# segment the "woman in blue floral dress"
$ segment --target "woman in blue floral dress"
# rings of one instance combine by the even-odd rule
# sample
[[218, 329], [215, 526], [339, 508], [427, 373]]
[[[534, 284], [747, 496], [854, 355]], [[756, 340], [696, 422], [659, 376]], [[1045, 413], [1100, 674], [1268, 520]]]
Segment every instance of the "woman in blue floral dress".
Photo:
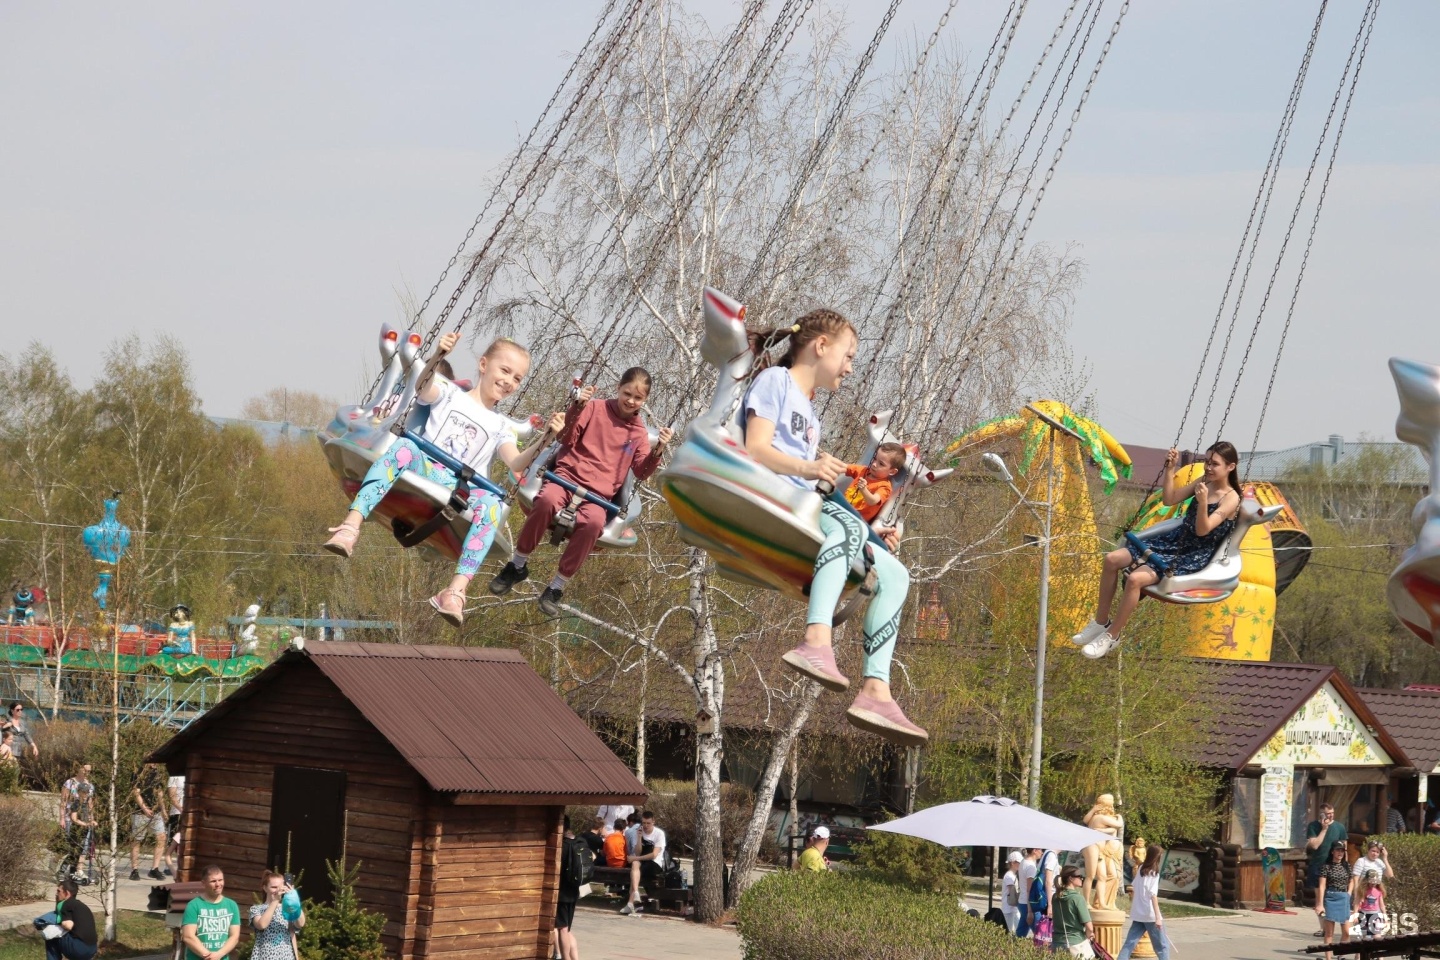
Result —
[[[1173, 448], [1168, 451], [1164, 467], [1163, 502], [1169, 507], [1191, 500], [1182, 523], [1174, 529], [1146, 540], [1147, 556], [1128, 543], [1105, 556], [1096, 617], [1072, 639], [1090, 659], [1102, 657], [1118, 644], [1121, 632], [1141, 600], [1143, 589], [1160, 581], [1161, 573], [1153, 559], [1158, 558], [1170, 575], [1192, 574], [1203, 569], [1235, 526], [1243, 493], [1237, 476], [1238, 454], [1233, 445], [1221, 440], [1207, 449], [1202, 477], [1186, 485], [1178, 485], [1174, 476], [1179, 452]], [[1112, 621], [1109, 613], [1123, 573], [1128, 568], [1123, 594]]]
[[298, 897], [291, 896], [292, 906], [284, 903], [286, 895], [295, 893], [283, 876], [266, 870], [262, 876], [263, 902], [251, 906], [249, 916], [254, 932], [253, 960], [298, 960], [292, 935], [306, 924], [303, 909], [298, 908]]

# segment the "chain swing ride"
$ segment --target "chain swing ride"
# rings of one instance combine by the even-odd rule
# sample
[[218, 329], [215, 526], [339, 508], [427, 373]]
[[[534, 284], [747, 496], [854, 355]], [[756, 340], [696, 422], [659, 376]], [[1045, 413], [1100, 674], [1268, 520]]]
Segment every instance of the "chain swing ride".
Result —
[[[566, 483], [553, 470], [559, 441], [546, 435], [542, 454], [508, 491], [426, 440], [420, 390], [434, 366], [421, 360], [443, 331], [459, 332], [484, 308], [502, 316], [509, 307], [495, 292], [506, 265], [529, 242], [524, 226], [581, 141], [579, 131], [605, 117], [606, 89], [621, 84], [628, 60], [646, 55], [642, 32], [664, 19], [664, 5], [611, 0], [406, 330], [381, 329], [381, 371], [360, 404], [342, 409], [321, 436], [326, 457], [351, 496], [368, 470], [402, 436], [457, 479], [453, 488], [406, 471], [372, 513], [407, 547], [423, 544], [454, 559], [473, 520], [467, 494], [476, 487], [501, 498], [500, 529], [512, 501], [527, 510], [545, 483]], [[985, 340], [1015, 283], [1026, 236], [1130, 7], [1120, 2], [1078, 95], [1070, 95], [1108, 0], [1069, 3], [999, 126], [1007, 131], [1053, 56], [1051, 71], [1010, 161], [979, 206], [969, 189], [979, 130], [1029, 3], [1012, 1], [938, 150], [907, 202], [902, 228], [856, 327], [870, 349], [860, 380], [870, 402], [880, 381], [911, 372], [914, 329], [933, 339], [935, 328], [917, 320], [920, 287], [937, 279], [946, 289], [926, 294], [966, 318], [934, 382], [959, 382], [985, 354]], [[571, 391], [596, 374], [617, 372], [611, 355], [642, 337], [648, 291], [674, 272], [666, 251], [694, 241], [707, 186], [727, 160], [762, 94], [777, 82], [777, 67], [813, 6], [813, 0], [785, 0], [765, 30], [759, 1], [748, 4], [701, 74], [716, 101], [695, 100], [678, 112], [584, 251], [575, 282], [545, 308], [551, 319], [537, 328], [537, 343], [579, 338], [588, 353]], [[668, 422], [691, 421], [658, 483], [687, 543], [708, 552], [725, 578], [805, 596], [819, 544], [819, 494], [785, 483], [746, 455], [737, 416], [757, 363], [745, 333], [746, 306], [722, 292], [728, 274], [712, 265], [694, 316], [675, 319], [697, 338], [681, 348], [684, 384]], [[803, 284], [811, 269], [789, 242], [797, 216], [825, 192], [811, 180], [826, 163], [901, 0], [893, 0], [819, 129], [735, 289], [751, 294], [762, 313], [784, 311], [779, 286]], [[1210, 377], [1217, 378], [1225, 361], [1326, 5], [1322, 3], [1176, 435], [1179, 445], [1234, 287], [1234, 312]], [[1369, 0], [1216, 431], [1223, 431], [1342, 93], [1347, 89], [1310, 230], [1312, 240], [1379, 4]], [[1203, 570], [1186, 576], [1163, 576], [1146, 594], [1175, 603], [1212, 603], [1229, 595], [1238, 580], [1244, 534], [1279, 511], [1244, 498], [1233, 530]], [[586, 501], [603, 507], [607, 519], [600, 546], [633, 547], [642, 513], [642, 489], [631, 472], [613, 499], [568, 485], [571, 510]], [[903, 397], [895, 410], [869, 416], [866, 460], [902, 420], [917, 437], [946, 428], [959, 389], [909, 411]], [[891, 496], [871, 527], [899, 527], [906, 496], [952, 473], [926, 467], [912, 442]], [[1255, 429], [1257, 443], [1304, 271], [1302, 260]], [[938, 258], [958, 234], [973, 239], [968, 257], [959, 271], [941, 271]], [[952, 0], [919, 53], [908, 83], [916, 84], [956, 4]], [[422, 335], [421, 318], [462, 260], [456, 286]], [[899, 111], [896, 103], [858, 167], [866, 172]], [[614, 310], [608, 319], [588, 326], [579, 317], [594, 300]], [[670, 215], [655, 217], [644, 201], [658, 192], [672, 199]], [[539, 417], [511, 421], [521, 440], [538, 434]], [[1124, 534], [1140, 546], [1165, 531], [1164, 524]], [[852, 589], [866, 580], [863, 562], [850, 572]], [[1052, 135], [1066, 103], [1072, 111], [1057, 139]], [[557, 543], [568, 534], [564, 514], [551, 533]], [[699, 413], [697, 398], [714, 382], [708, 408]], [[470, 243], [487, 221], [490, 229], [474, 252]], [[1203, 437], [1215, 395], [1210, 396], [1200, 428]], [[523, 404], [531, 380], [512, 399]], [[833, 205], [839, 216], [855, 197]]]

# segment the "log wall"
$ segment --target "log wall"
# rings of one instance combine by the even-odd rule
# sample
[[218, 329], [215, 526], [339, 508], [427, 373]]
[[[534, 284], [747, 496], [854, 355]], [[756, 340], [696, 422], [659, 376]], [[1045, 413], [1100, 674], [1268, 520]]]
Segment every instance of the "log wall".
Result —
[[424, 823], [426, 786], [406, 761], [317, 668], [307, 662], [291, 668], [210, 727], [186, 753], [187, 794], [184, 850], [178, 880], [199, 880], [199, 871], [212, 863], [226, 871], [227, 894], [239, 904], [245, 919], [267, 857], [274, 766], [306, 766], [346, 772], [347, 859], [351, 865], [362, 862], [356, 890], [363, 905], [387, 915], [384, 937], [387, 953], [397, 956], [407, 935], [407, 914], [413, 917], [418, 903], [418, 882], [412, 882], [415, 844]]

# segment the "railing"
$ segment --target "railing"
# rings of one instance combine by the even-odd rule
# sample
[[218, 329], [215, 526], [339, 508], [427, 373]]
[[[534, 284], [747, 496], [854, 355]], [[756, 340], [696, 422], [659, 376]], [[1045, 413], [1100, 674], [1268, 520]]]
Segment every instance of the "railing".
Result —
[[[121, 673], [118, 684], [118, 705], [122, 723], [140, 719], [157, 724], [183, 728], [241, 685], [245, 678], [204, 676], [176, 677], [155, 673]], [[61, 674], [58, 704], [56, 700], [54, 664], [7, 664], [0, 666], [0, 700], [31, 702], [45, 711], [56, 707], [65, 713], [101, 717], [110, 714], [115, 686], [114, 675], [108, 671], [65, 667]]]

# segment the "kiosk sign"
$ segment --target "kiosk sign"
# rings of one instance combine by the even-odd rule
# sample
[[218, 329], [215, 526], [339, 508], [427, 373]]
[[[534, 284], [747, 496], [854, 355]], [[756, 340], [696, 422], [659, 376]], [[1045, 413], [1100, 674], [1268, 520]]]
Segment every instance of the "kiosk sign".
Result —
[[1377, 767], [1390, 765], [1393, 761], [1379, 743], [1330, 683], [1325, 683], [1257, 753], [1254, 760], [1268, 767], [1277, 764], [1326, 767]]

